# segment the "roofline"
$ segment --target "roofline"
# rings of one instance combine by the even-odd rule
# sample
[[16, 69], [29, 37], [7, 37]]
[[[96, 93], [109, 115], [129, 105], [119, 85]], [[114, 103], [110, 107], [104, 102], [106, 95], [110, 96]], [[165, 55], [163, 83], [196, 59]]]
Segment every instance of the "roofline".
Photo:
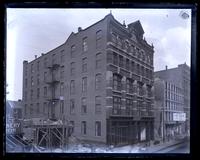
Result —
[[45, 53], [41, 53], [44, 54], [36, 58], [31, 61], [28, 62], [27, 60], [28, 64], [30, 64], [36, 60], [38, 60], [42, 57], [45, 56], [51, 52], [57, 49], [65, 44], [64, 42], [63, 44], [62, 44], [51, 50]]

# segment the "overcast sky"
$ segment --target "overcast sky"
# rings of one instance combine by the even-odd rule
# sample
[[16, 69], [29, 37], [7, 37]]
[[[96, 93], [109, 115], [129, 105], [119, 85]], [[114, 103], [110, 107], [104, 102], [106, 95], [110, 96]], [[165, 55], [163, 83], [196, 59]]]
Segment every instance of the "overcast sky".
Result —
[[[155, 52], [154, 55], [154, 66], [155, 71], [164, 69], [167, 64], [169, 69], [177, 66], [177, 65], [185, 62], [190, 66], [191, 31], [191, 10], [184, 9], [16, 9], [7, 9], [7, 77], [6, 75], [8, 85], [7, 90], [9, 93], [6, 99], [13, 100], [17, 100], [22, 98], [22, 80], [23, 60], [34, 61], [34, 54], [39, 56], [43, 53], [46, 53], [58, 46], [64, 43], [67, 39], [71, 32], [76, 32], [79, 26], [83, 28], [83, 29], [104, 18], [112, 10], [112, 13], [115, 19], [122, 23], [125, 21], [126, 25], [139, 19], [145, 32], [144, 36], [149, 44], [153, 43]], [[183, 18], [182, 13], [184, 12], [188, 14], [190, 18]]]

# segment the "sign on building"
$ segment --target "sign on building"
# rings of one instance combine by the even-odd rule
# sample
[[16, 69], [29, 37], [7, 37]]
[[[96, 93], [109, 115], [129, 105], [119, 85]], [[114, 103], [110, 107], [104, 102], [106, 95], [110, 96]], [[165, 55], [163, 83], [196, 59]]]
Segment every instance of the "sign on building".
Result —
[[186, 113], [173, 113], [173, 121], [186, 121]]

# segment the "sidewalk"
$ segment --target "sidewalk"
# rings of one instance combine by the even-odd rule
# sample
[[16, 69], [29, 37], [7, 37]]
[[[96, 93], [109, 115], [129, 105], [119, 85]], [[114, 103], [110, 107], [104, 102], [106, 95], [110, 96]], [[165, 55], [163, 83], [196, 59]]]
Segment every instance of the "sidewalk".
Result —
[[172, 140], [170, 141], [162, 143], [164, 142], [159, 143], [161, 144], [153, 145], [146, 147], [146, 150], [142, 151], [139, 152], [142, 153], [155, 153], [162, 149], [169, 147], [169, 146], [177, 144], [181, 142], [183, 140]]

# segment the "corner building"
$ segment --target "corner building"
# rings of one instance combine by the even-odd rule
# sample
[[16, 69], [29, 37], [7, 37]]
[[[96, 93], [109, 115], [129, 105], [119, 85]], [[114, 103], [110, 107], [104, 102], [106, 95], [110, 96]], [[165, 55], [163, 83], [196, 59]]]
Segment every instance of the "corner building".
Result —
[[24, 61], [23, 88], [24, 118], [40, 118], [56, 120], [65, 118], [73, 126], [73, 134], [78, 138], [83, 140], [100, 142], [111, 144], [120, 144], [135, 143], [143, 141], [148, 141], [154, 138], [153, 130], [154, 114], [153, 107], [154, 109], [153, 64], [153, 46], [148, 44], [143, 36], [144, 32], [139, 20], [128, 25], [122, 24], [115, 20], [111, 13], [101, 20], [85, 29], [79, 27], [77, 33], [72, 32], [66, 42], [60, 46], [47, 53], [42, 55], [31, 62]]

